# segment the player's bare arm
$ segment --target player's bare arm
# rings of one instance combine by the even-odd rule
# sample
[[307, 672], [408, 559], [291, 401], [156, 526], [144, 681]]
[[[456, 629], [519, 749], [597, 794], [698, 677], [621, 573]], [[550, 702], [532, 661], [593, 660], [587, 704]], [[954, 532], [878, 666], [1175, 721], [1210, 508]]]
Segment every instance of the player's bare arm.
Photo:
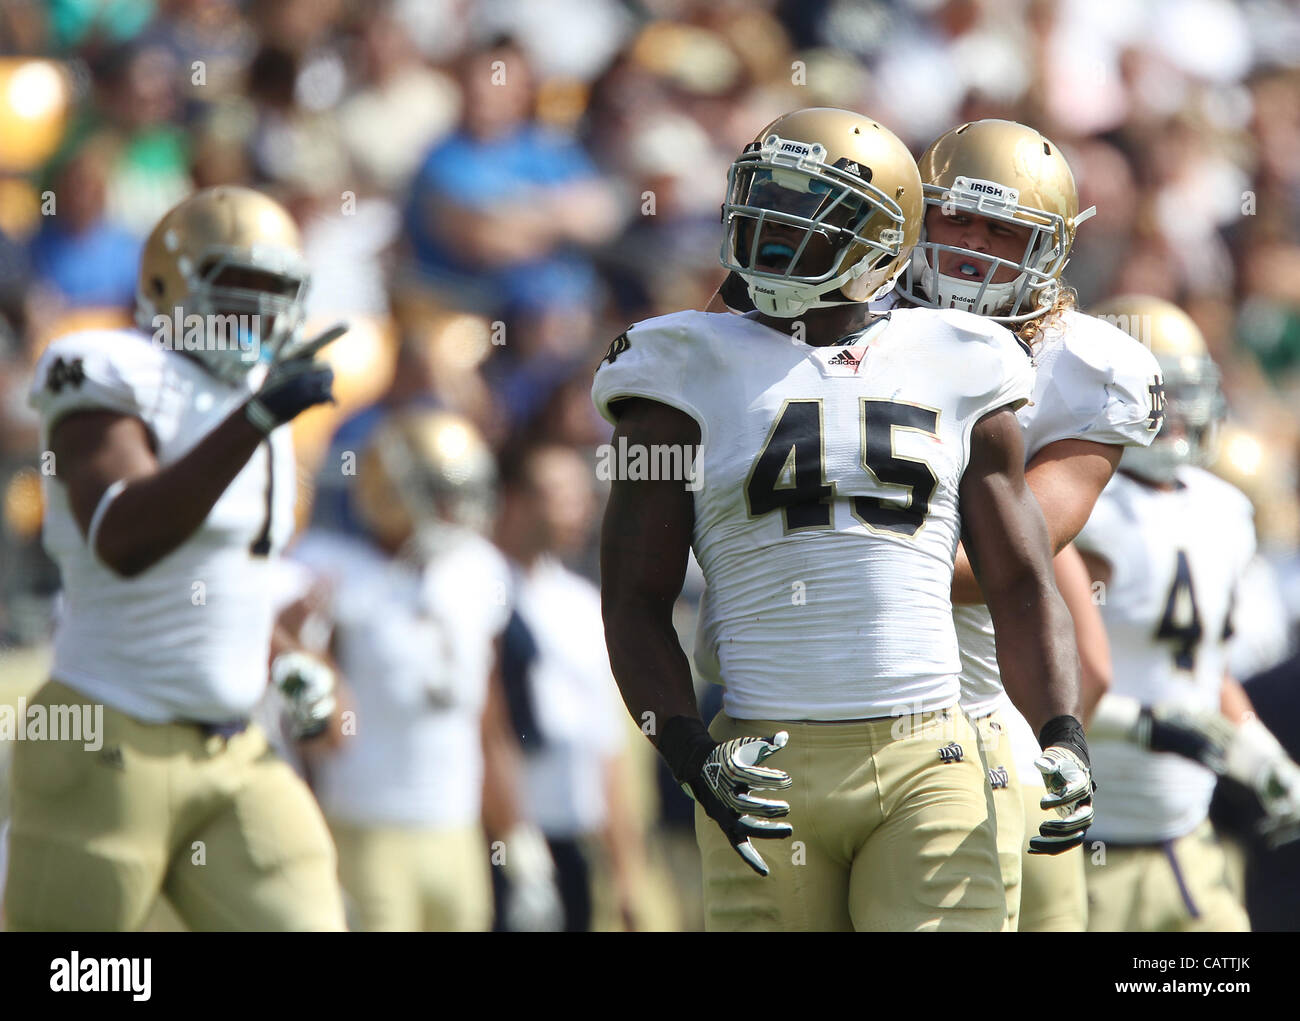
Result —
[[961, 484], [963, 540], [974, 561], [975, 569], [996, 627], [999, 663], [1008, 693], [1036, 730], [1060, 715], [1079, 716], [1079, 689], [1077, 655], [1069, 613], [1055, 586], [1048, 533], [1043, 517], [1024, 478], [1022, 437], [1013, 411], [1004, 408], [983, 418], [972, 432], [970, 461]]
[[[695, 702], [691, 671], [672, 621], [672, 609], [684, 582], [694, 523], [693, 494], [679, 481], [614, 481], [601, 531], [602, 608], [611, 667], [626, 706], [636, 721], [654, 720], [654, 741], [678, 780], [726, 834], [735, 849], [753, 870], [766, 877], [770, 870], [751, 843], [751, 837], [778, 839], [792, 835], [790, 825], [773, 821], [789, 813], [789, 804], [749, 794], [753, 788], [782, 788], [792, 785], [789, 775], [758, 764], [785, 745], [788, 735], [782, 732], [771, 738], [739, 738], [720, 745], [709, 736]], [[644, 398], [623, 402], [613, 443], [644, 444], [699, 445], [701, 436], [698, 424], [683, 412]], [[706, 762], [718, 765], [716, 770], [705, 770]]]
[[[641, 720], [646, 712], [654, 713], [656, 741], [663, 723], [679, 715], [699, 720], [689, 664], [672, 622], [672, 610], [684, 582], [694, 523], [693, 494], [679, 481], [615, 481], [612, 485], [601, 534], [602, 606], [611, 665], [624, 701], [634, 719]], [[699, 425], [682, 411], [643, 398], [623, 401], [613, 443], [697, 445], [700, 441]]]
[[1081, 669], [1080, 684], [1081, 720], [1087, 725], [1101, 699], [1111, 687], [1113, 674], [1109, 644], [1103, 619], [1093, 597], [1093, 584], [1080, 552], [1071, 544], [1057, 554], [1053, 562], [1057, 586], [1066, 604], [1073, 622]]
[[83, 534], [90, 540], [93, 524], [95, 552], [117, 574], [130, 578], [148, 569], [187, 540], [202, 524], [218, 500], [268, 434], [309, 407], [332, 400], [332, 370], [312, 357], [318, 350], [345, 330], [338, 326], [305, 345], [301, 353], [274, 365], [261, 388], [182, 457], [165, 467], [159, 466], [148, 431], [140, 418], [109, 412], [76, 412], [58, 421], [49, 439], [60, 478], [67, 487], [72, 511]]
[[62, 419], [52, 431], [50, 442], [59, 478], [67, 488], [69, 501], [83, 535], [87, 535], [97, 509], [109, 488], [120, 481], [127, 483], [104, 512], [97, 531], [95, 552], [117, 575], [135, 577], [177, 548], [196, 531], [265, 437], [244, 417], [242, 410], [232, 414], [182, 458], [160, 469], [145, 424], [135, 417], [109, 412], [79, 412]]
[[[1025, 469], [1025, 478], [1040, 508], [1047, 527], [1052, 552], [1057, 555], [1076, 537], [1086, 522], [1098, 497], [1114, 473], [1123, 450], [1120, 446], [1075, 439], [1065, 439], [1049, 444], [1036, 454]], [[954, 604], [977, 604], [985, 601], [963, 545], [958, 551], [953, 583], [952, 597]]]
[[1007, 692], [1037, 731], [1044, 754], [1034, 763], [1042, 773], [1049, 794], [1041, 802], [1043, 809], [1058, 809], [1058, 817], [1041, 823], [1039, 835], [1030, 840], [1030, 853], [1057, 854], [1081, 843], [1093, 816], [1088, 750], [1079, 719], [1078, 657], [1069, 613], [1055, 585], [1047, 527], [1024, 477], [1022, 435], [1014, 413], [1006, 407], [982, 418], [972, 431], [970, 460], [961, 484], [963, 535], [994, 623], [999, 667]]

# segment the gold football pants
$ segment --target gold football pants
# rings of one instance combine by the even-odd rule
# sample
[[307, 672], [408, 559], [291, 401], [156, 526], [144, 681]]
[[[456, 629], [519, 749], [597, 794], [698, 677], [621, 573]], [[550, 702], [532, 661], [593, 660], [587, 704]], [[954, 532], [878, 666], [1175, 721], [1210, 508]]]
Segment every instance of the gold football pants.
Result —
[[[268, 748], [264, 734], [254, 726], [232, 737], [206, 736], [193, 724], [148, 724], [104, 706], [101, 748], [88, 752], [81, 742], [19, 740], [14, 746], [9, 876], [6, 891], [7, 926], [14, 930], [130, 930], [140, 927], [161, 892], [187, 926], [195, 930], [340, 930], [345, 925], [332, 842], [311, 793], [291, 769]], [[31, 699], [29, 705], [89, 705], [92, 701], [64, 684], [50, 680]]]
[[996, 826], [998, 855], [1007, 906], [1006, 931], [1016, 931], [1019, 925], [1022, 891], [1022, 860], [1027, 843], [1023, 789], [1017, 773], [1010, 736], [999, 709], [972, 722], [980, 740], [979, 748], [990, 786]]
[[1155, 845], [1129, 846], [1105, 844], [1090, 852], [1086, 868], [1089, 931], [1189, 931], [1232, 932], [1249, 930], [1249, 920], [1234, 882], [1230, 859], [1208, 820], [1187, 835]]
[[330, 819], [330, 828], [337, 845], [341, 883], [355, 913], [355, 927], [363, 931], [488, 931], [491, 927], [493, 906], [487, 846], [479, 825], [439, 830], [413, 826], [361, 826]]
[[716, 824], [696, 806], [696, 831], [703, 861], [706, 928], [713, 931], [827, 930], [832, 931], [1001, 930], [1006, 913], [988, 785], [972, 728], [958, 708], [918, 716], [829, 723], [734, 720], [720, 712], [709, 729], [715, 741], [787, 730], [790, 742], [767, 763], [792, 775], [793, 787], [766, 795], [789, 801], [792, 839], [753, 841], [772, 872], [760, 878], [740, 858]]

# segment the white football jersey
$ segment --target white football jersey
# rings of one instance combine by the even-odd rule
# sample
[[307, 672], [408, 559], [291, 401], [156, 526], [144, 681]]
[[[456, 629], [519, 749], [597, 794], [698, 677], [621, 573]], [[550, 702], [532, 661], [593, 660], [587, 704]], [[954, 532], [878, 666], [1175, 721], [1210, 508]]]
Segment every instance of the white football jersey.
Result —
[[708, 582], [700, 617], [701, 672], [725, 683], [724, 709], [734, 718], [792, 720], [857, 719], [936, 710], [957, 702], [959, 664], [949, 596], [959, 530], [958, 493], [974, 424], [989, 411], [1022, 404], [1033, 391], [1033, 368], [1009, 331], [961, 311], [894, 310], [838, 346], [813, 347], [747, 317], [684, 312], [644, 322], [616, 340], [596, 376], [592, 397], [604, 416], [614, 422], [619, 398], [647, 397], [690, 413], [702, 428], [692, 547]]
[[[297, 478], [289, 429], [279, 429], [261, 445], [219, 499], [199, 529], [174, 551], [133, 579], [117, 576], [92, 553], [73, 515], [56, 470], [43, 480], [45, 504], [44, 545], [62, 573], [63, 598], [55, 635], [52, 675], [87, 695], [142, 720], [223, 722], [247, 716], [266, 688], [271, 620], [268, 556], [275, 556], [293, 533]], [[42, 417], [43, 442], [47, 447], [50, 431], [65, 415], [82, 411], [108, 411], [140, 418], [150, 432], [160, 466], [180, 459], [245, 400], [261, 377], [256, 373], [243, 388], [223, 383], [188, 356], [156, 346], [146, 334], [133, 330], [95, 330], [68, 335], [52, 342], [38, 363], [29, 399]]]
[[[1063, 439], [1080, 439], [1112, 446], [1147, 446], [1158, 432], [1160, 372], [1157, 361], [1145, 346], [1111, 324], [1069, 309], [1041, 334], [1033, 354], [1036, 376], [1033, 399], [1016, 413], [1023, 432], [1026, 464], [1047, 445]], [[992, 617], [984, 604], [955, 605], [953, 612], [961, 653], [961, 705], [968, 715], [976, 719], [998, 709], [1015, 712], [1001, 685]]]
[[[1118, 473], [1100, 497], [1094, 513], [1076, 541], [1081, 550], [1105, 558], [1113, 570], [1101, 606], [1113, 659], [1113, 691], [1148, 704], [1180, 704], [1204, 710], [1218, 710], [1225, 671], [1235, 592], [1256, 547], [1251, 506], [1243, 493], [1202, 469], [1189, 467], [1178, 470], [1176, 490], [1161, 491]], [[1098, 838], [1128, 843], [1152, 843], [1185, 835], [1205, 819], [1215, 783], [1213, 772], [1183, 757], [1147, 752], [1129, 742], [1100, 740], [1090, 743], [1093, 773], [1098, 789], [1094, 832]]]
[[1238, 601], [1233, 615], [1234, 631], [1229, 647], [1229, 673], [1233, 678], [1243, 682], [1275, 666], [1289, 657], [1292, 651], [1283, 594], [1276, 569], [1263, 554], [1257, 554], [1249, 564], [1238, 588]]
[[626, 716], [609, 664], [598, 588], [551, 557], [542, 557], [527, 570], [515, 566], [514, 580], [515, 609], [536, 643], [536, 657], [528, 668], [530, 700], [541, 741], [540, 747], [526, 747], [523, 763], [521, 810], [550, 838], [571, 838], [597, 831], [607, 820], [606, 786], [609, 761], [621, 752], [627, 735]]
[[470, 533], [423, 568], [388, 556], [363, 539], [323, 532], [308, 532], [289, 554], [326, 582], [331, 590], [335, 653], [356, 710], [355, 733], [346, 736], [341, 748], [312, 767], [317, 797], [327, 816], [357, 825], [416, 825], [442, 828], [475, 825], [480, 816], [483, 775], [481, 720], [494, 659], [494, 643], [508, 620], [509, 573], [504, 559], [488, 541]]

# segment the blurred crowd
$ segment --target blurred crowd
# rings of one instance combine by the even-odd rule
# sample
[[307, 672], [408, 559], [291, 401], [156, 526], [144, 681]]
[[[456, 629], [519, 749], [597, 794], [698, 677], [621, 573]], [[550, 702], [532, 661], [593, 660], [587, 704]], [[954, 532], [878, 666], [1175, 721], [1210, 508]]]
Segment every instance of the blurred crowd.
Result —
[[[469, 417], [500, 452], [520, 436], [570, 450], [589, 463], [610, 432], [589, 402], [590, 374], [613, 336], [645, 317], [705, 305], [720, 281], [718, 212], [729, 163], [766, 122], [792, 108], [830, 104], [871, 113], [920, 153], [938, 134], [965, 120], [995, 116], [1030, 123], [1066, 150], [1085, 206], [1099, 211], [1082, 229], [1066, 274], [1084, 309], [1110, 295], [1138, 291], [1179, 302], [1200, 325], [1221, 368], [1237, 437], [1231, 476], [1256, 502], [1261, 542], [1291, 590], [1292, 619], [1300, 615], [1296, 454], [1300, 424], [1300, 4], [1281, 0], [176, 0], [8, 0], [0, 9], [0, 481], [5, 500], [0, 559], [0, 640], [13, 649], [46, 642], [59, 579], [39, 548], [41, 452], [36, 420], [25, 404], [32, 364], [48, 339], [80, 326], [129, 323], [142, 238], [161, 214], [194, 187], [248, 183], [281, 200], [300, 222], [313, 278], [308, 314], [316, 325], [347, 319], [353, 330], [332, 349], [339, 402], [294, 424], [301, 459], [300, 518], [322, 527], [349, 527], [348, 483], [337, 464], [386, 410], [420, 403]], [[564, 472], [554, 499], [568, 508], [565, 562], [595, 580], [596, 473]], [[680, 800], [665, 809], [690, 826]]]

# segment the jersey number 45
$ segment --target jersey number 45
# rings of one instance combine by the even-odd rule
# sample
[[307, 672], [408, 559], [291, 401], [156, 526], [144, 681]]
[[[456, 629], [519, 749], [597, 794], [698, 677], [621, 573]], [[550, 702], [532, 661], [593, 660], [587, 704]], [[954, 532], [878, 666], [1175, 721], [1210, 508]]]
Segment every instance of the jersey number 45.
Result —
[[[908, 537], [915, 536], [924, 524], [938, 479], [930, 465], [923, 460], [896, 454], [895, 442], [897, 430], [912, 430], [937, 438], [938, 409], [880, 399], [861, 398], [859, 424], [862, 475], [854, 479], [826, 480], [824, 411], [822, 399], [791, 399], [784, 402], [746, 481], [745, 494], [751, 518], [781, 510], [786, 535], [798, 531], [833, 528], [833, 503], [841, 493], [850, 494], [849, 507], [854, 517], [870, 529]], [[906, 492], [875, 496], [889, 486], [904, 487]]]

